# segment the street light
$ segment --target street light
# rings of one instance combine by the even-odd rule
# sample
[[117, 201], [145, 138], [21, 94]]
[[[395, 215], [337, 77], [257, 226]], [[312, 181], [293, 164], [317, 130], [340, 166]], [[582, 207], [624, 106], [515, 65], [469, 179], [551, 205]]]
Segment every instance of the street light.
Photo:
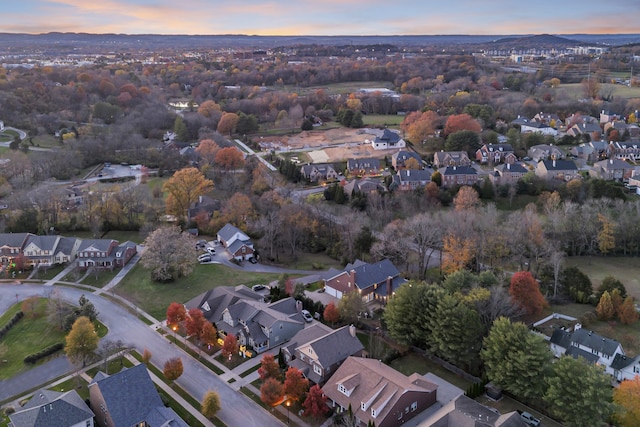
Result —
[[174, 333], [174, 341], [176, 341], [176, 337], [177, 325], [174, 325], [172, 328], [172, 329]]
[[290, 422], [290, 417], [289, 412], [290, 414], [290, 409], [291, 401], [289, 400], [287, 400], [285, 404], [286, 404], [287, 410], [287, 424], [291, 423]]

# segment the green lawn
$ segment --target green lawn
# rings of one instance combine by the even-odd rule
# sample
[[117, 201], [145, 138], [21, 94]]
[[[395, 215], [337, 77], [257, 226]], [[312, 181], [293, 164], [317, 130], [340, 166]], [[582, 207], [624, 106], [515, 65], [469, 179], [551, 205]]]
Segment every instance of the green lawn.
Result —
[[33, 142], [36, 147], [51, 148], [60, 148], [61, 146], [59, 139], [52, 135], [44, 134], [33, 137]]
[[406, 375], [410, 375], [416, 372], [422, 375], [430, 372], [447, 381], [465, 391], [470, 387], [471, 383], [463, 378], [447, 370], [438, 364], [434, 363], [418, 354], [416, 353], [410, 352], [405, 355], [394, 360], [390, 364], [391, 367]]
[[640, 302], [640, 258], [626, 257], [609, 257], [595, 256], [593, 257], [571, 257], [567, 258], [565, 264], [568, 266], [576, 266], [590, 278], [592, 282], [594, 290], [599, 286], [604, 278], [610, 275], [618, 279], [624, 284], [628, 294]]
[[83, 400], [89, 399], [89, 395], [88, 384], [83, 378], [74, 376], [66, 381], [48, 389], [53, 391], [64, 392], [73, 389], [78, 393]]
[[[29, 354], [37, 352], [51, 345], [65, 341], [65, 333], [49, 323], [46, 313], [47, 304], [46, 299], [42, 298], [39, 301], [36, 311], [37, 317], [31, 318], [26, 315], [19, 321], [14, 326], [0, 342], [6, 345], [7, 351], [2, 358], [0, 373], [0, 379], [6, 379], [31, 368], [33, 366], [23, 363], [23, 358]], [[13, 314], [20, 310], [21, 303], [15, 305], [4, 314], [0, 319], [0, 325], [6, 324]]]
[[399, 115], [384, 115], [368, 114], [363, 116], [363, 122], [365, 126], [381, 126], [398, 127], [403, 121], [405, 116]]
[[33, 279], [44, 280], [48, 280], [52, 279], [63, 270], [65, 266], [61, 265], [55, 265], [55, 266], [48, 268], [44, 269], [40, 269], [39, 271], [34, 274]]
[[[616, 98], [628, 99], [640, 97], [640, 87], [629, 87], [624, 85], [607, 83], [600, 83], [600, 93], [611, 93]], [[561, 84], [557, 90], [559, 96], [562, 92], [567, 97], [574, 99], [584, 98], [584, 90], [581, 83], [573, 83], [569, 84]]]
[[97, 276], [96, 273], [91, 273], [84, 277], [80, 283], [91, 286], [101, 288], [108, 284], [120, 271], [120, 269], [115, 269], [112, 271], [97, 271]]
[[142, 243], [144, 237], [140, 233], [133, 231], [125, 231], [113, 230], [107, 232], [102, 238], [116, 240], [122, 243], [126, 241], [131, 241], [135, 243]]
[[114, 290], [119, 295], [124, 297], [137, 305], [157, 319], [163, 319], [169, 304], [174, 301], [183, 303], [208, 290], [220, 286], [232, 286], [243, 284], [250, 286], [260, 283], [267, 283], [279, 278], [280, 274], [257, 273], [233, 269], [220, 265], [214, 264], [204, 265], [198, 264], [191, 275], [170, 283], [156, 283], [151, 281], [149, 271], [144, 269], [138, 264], [129, 272]]

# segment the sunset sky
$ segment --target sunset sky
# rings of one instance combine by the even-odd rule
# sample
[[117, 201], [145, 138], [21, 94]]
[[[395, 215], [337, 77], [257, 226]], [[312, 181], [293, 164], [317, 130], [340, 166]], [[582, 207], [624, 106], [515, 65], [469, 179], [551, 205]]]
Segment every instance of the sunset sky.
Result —
[[22, 33], [71, 32], [142, 34], [224, 34], [273, 35], [421, 35], [444, 34], [515, 34], [640, 33], [640, 0], [603, 2], [594, 0], [536, 1], [493, 0], [486, 2], [475, 0], [439, 1], [429, 0], [245, 0], [239, 1], [197, 0], [3, 0], [0, 32]]

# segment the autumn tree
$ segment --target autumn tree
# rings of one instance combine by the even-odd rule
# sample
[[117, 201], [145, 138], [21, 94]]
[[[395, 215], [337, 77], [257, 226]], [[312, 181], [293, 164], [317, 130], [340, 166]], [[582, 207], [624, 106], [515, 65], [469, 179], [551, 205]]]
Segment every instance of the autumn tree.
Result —
[[281, 377], [281, 373], [278, 362], [275, 359], [273, 355], [269, 354], [265, 354], [261, 360], [261, 366], [258, 370], [259, 378], [264, 381], [268, 378], [274, 378], [279, 380]]
[[209, 348], [215, 345], [217, 341], [217, 331], [213, 324], [207, 321], [206, 320], [202, 327], [201, 336], [201, 341], [205, 346], [206, 344]]
[[480, 204], [480, 200], [478, 192], [472, 187], [468, 186], [462, 186], [454, 198], [454, 205], [456, 211], [470, 211], [476, 209]]
[[457, 236], [452, 234], [446, 234], [443, 239], [443, 253], [442, 270], [445, 275], [465, 268], [470, 264], [474, 257], [474, 244], [471, 239]]
[[216, 391], [209, 390], [204, 396], [201, 405], [201, 412], [207, 419], [213, 420], [218, 412], [221, 408], [221, 404], [219, 395]]
[[151, 351], [146, 348], [145, 347], [142, 356], [142, 362], [146, 365], [148, 366], [152, 357], [152, 355]]
[[244, 165], [244, 157], [241, 151], [235, 147], [226, 147], [218, 150], [215, 156], [215, 163], [220, 166], [223, 170], [228, 171], [242, 168]]
[[600, 84], [596, 78], [592, 78], [590, 75], [589, 78], [582, 80], [581, 84], [585, 98], [597, 99], [600, 91]]
[[360, 315], [365, 309], [364, 303], [359, 293], [354, 291], [343, 295], [338, 304], [338, 309], [340, 317], [344, 322], [354, 324], [357, 322]]
[[218, 123], [217, 131], [222, 134], [229, 134], [230, 137], [234, 131], [235, 132], [237, 125], [239, 121], [239, 117], [236, 113], [225, 112], [220, 119]]
[[187, 314], [186, 309], [184, 305], [176, 302], [172, 302], [168, 307], [166, 313], [166, 321], [167, 325], [171, 328], [176, 327], [186, 319]]
[[416, 144], [424, 142], [428, 137], [434, 135], [440, 121], [440, 117], [435, 111], [427, 111], [425, 112], [413, 112], [406, 116], [401, 126], [407, 135], [407, 139]]
[[616, 412], [614, 418], [620, 427], [633, 427], [640, 426], [640, 376], [636, 375], [633, 380], [625, 380], [621, 382], [617, 388], [614, 388], [613, 395], [613, 401], [616, 406]]
[[222, 356], [230, 360], [232, 356], [238, 352], [239, 348], [237, 339], [235, 335], [231, 334], [227, 334], [224, 339], [222, 349]]
[[458, 115], [453, 115], [449, 116], [445, 124], [444, 131], [445, 136], [464, 130], [473, 132], [479, 134], [482, 130], [480, 125], [477, 120], [468, 114], [460, 114]]
[[515, 272], [511, 279], [509, 293], [512, 297], [528, 314], [535, 315], [540, 314], [547, 304], [545, 299], [540, 290], [540, 287], [538, 283], [528, 271]]
[[632, 324], [638, 321], [639, 318], [639, 314], [635, 306], [634, 301], [632, 297], [628, 297], [624, 299], [624, 300], [618, 311], [618, 317], [621, 323], [626, 324]]
[[188, 275], [192, 272], [197, 260], [192, 239], [188, 233], [184, 233], [177, 227], [161, 227], [152, 232], [145, 240], [144, 244], [147, 248], [140, 258], [140, 262], [142, 266], [150, 271], [152, 280], [159, 282], [169, 282]]
[[205, 177], [197, 168], [189, 167], [178, 171], [164, 183], [163, 190], [168, 193], [166, 201], [166, 210], [168, 214], [173, 215], [177, 218], [182, 219], [186, 217], [187, 211], [193, 203], [197, 201], [199, 197], [208, 193], [213, 189], [213, 182]]
[[543, 396], [543, 400], [547, 403], [550, 412], [563, 421], [563, 425], [570, 427], [595, 426], [605, 425], [607, 421], [613, 412], [611, 377], [604, 372], [603, 366], [588, 362], [583, 358], [574, 359], [570, 356], [564, 356], [553, 364], [553, 374], [549, 375], [547, 389]]
[[328, 405], [326, 403], [326, 396], [324, 395], [320, 386], [316, 384], [310, 388], [306, 398], [302, 405], [304, 409], [303, 416], [307, 417], [318, 418], [324, 416], [329, 409]]
[[284, 384], [285, 393], [290, 400], [299, 401], [305, 394], [309, 388], [309, 380], [305, 378], [300, 370], [294, 367], [289, 367], [286, 373]]
[[521, 322], [512, 323], [509, 319], [502, 317], [495, 320], [488, 335], [484, 340], [480, 355], [484, 364], [487, 377], [497, 385], [518, 396], [528, 398], [541, 395], [545, 388], [545, 379], [548, 375], [551, 364], [552, 354], [544, 340], [539, 336], [531, 333], [526, 325]]
[[607, 276], [602, 280], [601, 284], [598, 288], [596, 295], [596, 300], [599, 301], [605, 291], [607, 291], [611, 294], [617, 288], [620, 294], [623, 299], [627, 297], [626, 289], [623, 283], [619, 280], [612, 276]]
[[220, 148], [216, 142], [210, 139], [201, 140], [195, 150], [197, 154], [201, 156], [207, 163], [212, 164], [215, 162], [216, 155]]
[[610, 320], [615, 316], [615, 312], [611, 298], [610, 292], [606, 291], [602, 295], [596, 309], [596, 313], [599, 320]]
[[168, 381], [172, 382], [178, 379], [182, 375], [183, 371], [183, 364], [181, 358], [175, 357], [167, 360], [164, 365], [163, 369], [163, 373], [165, 377]]
[[198, 108], [198, 113], [204, 117], [209, 118], [213, 117], [217, 113], [221, 113], [221, 109], [219, 105], [214, 101], [210, 100], [205, 100], [207, 101], [202, 102]]
[[88, 317], [84, 316], [80, 316], [73, 324], [70, 332], [66, 337], [65, 353], [72, 363], [85, 367], [87, 362], [94, 355], [99, 343], [99, 339], [94, 326]]
[[334, 302], [333, 301], [326, 305], [324, 310], [323, 315], [324, 320], [331, 324], [335, 324], [339, 319], [339, 312]]
[[260, 389], [261, 397], [261, 401], [270, 407], [273, 407], [283, 400], [284, 396], [284, 386], [281, 382], [274, 378], [267, 378], [263, 383]]
[[21, 310], [24, 314], [26, 316], [30, 318], [34, 318], [38, 315], [37, 309], [40, 298], [36, 296], [32, 296], [24, 300], [21, 304]]
[[221, 212], [221, 216], [225, 222], [230, 223], [238, 228], [246, 230], [247, 226], [247, 222], [255, 217], [255, 210], [250, 198], [246, 195], [238, 192], [233, 194], [229, 200], [225, 204]]
[[189, 310], [185, 323], [186, 331], [189, 336], [196, 337], [200, 342], [202, 335], [203, 329], [205, 324], [209, 323], [205, 318], [203, 312], [199, 308], [195, 307]]
[[615, 249], [615, 244], [614, 225], [612, 221], [604, 215], [598, 213], [598, 221], [600, 222], [601, 226], [600, 232], [599, 232], [597, 237], [598, 241], [598, 245], [601, 253], [606, 256], [611, 250]]

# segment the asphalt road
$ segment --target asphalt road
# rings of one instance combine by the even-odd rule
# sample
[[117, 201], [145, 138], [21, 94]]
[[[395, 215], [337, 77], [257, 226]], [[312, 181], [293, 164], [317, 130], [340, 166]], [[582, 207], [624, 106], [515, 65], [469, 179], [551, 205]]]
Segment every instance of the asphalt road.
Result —
[[[213, 372], [189, 356], [185, 352], [162, 337], [149, 326], [141, 321], [137, 317], [109, 299], [70, 287], [57, 287], [65, 300], [76, 303], [81, 295], [85, 294], [94, 305], [99, 313], [98, 317], [109, 329], [109, 333], [104, 339], [121, 339], [142, 353], [146, 347], [152, 354], [152, 364], [162, 367], [167, 359], [178, 356], [183, 360], [184, 372], [176, 382], [199, 401], [209, 389], [219, 392], [222, 408], [217, 416], [228, 426], [282, 426], [283, 424], [243, 394], [233, 390]], [[29, 296], [38, 295], [47, 296], [53, 288], [40, 285], [0, 284], [0, 314], [16, 302], [17, 298], [21, 300]], [[0, 383], [0, 389], [6, 389], [9, 384], [10, 380]], [[11, 393], [16, 394], [15, 388]]]

